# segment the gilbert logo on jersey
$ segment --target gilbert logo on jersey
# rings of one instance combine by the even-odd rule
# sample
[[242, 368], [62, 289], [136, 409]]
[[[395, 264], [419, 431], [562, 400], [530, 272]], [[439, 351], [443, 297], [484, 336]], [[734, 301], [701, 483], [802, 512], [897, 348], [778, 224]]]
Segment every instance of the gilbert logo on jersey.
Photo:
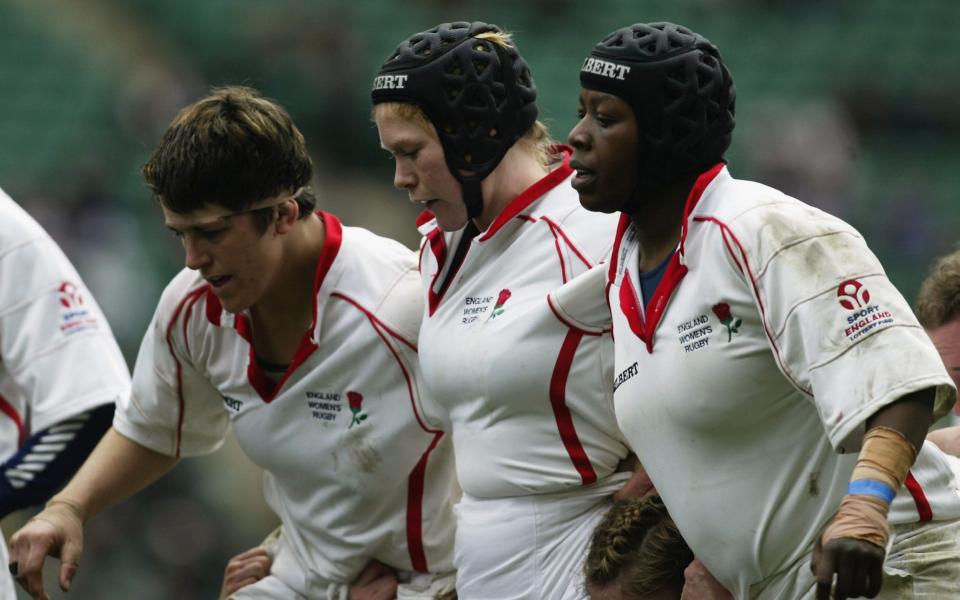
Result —
[[58, 287], [58, 296], [61, 312], [60, 330], [66, 335], [71, 335], [82, 331], [98, 328], [98, 322], [85, 305], [83, 297], [76, 285], [66, 280]]

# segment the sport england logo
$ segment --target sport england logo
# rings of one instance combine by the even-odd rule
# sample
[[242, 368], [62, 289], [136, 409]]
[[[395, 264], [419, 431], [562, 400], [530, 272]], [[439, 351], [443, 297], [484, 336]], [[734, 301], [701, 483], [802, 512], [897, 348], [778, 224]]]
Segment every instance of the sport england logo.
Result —
[[59, 328], [66, 335], [71, 335], [83, 331], [98, 328], [98, 322], [96, 318], [84, 304], [84, 299], [76, 285], [71, 282], [66, 281], [61, 284], [57, 290], [61, 313]]
[[843, 282], [838, 286], [837, 293], [839, 305], [850, 312], [845, 318], [844, 335], [852, 342], [870, 333], [894, 324], [894, 318], [890, 311], [883, 310], [879, 304], [870, 304], [871, 295], [866, 287], [859, 280], [851, 279]]
[[625, 80], [625, 75], [630, 72], [631, 67], [596, 58], [590, 57], [584, 61], [581, 71], [619, 80]]
[[841, 283], [838, 288], [837, 293], [838, 299], [841, 306], [849, 310], [866, 307], [870, 300], [870, 294], [866, 287], [860, 282], [856, 280], [848, 280]]

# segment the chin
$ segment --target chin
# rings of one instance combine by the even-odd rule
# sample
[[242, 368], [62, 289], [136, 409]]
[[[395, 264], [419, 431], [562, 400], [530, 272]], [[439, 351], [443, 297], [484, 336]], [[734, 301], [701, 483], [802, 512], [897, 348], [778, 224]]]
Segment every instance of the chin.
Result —
[[441, 216], [435, 215], [438, 227], [443, 231], [448, 232], [458, 231], [467, 225], [468, 220], [466, 216], [461, 216], [463, 217], [446, 215]]
[[580, 194], [579, 197], [580, 203], [583, 208], [591, 212], [598, 212], [608, 214], [618, 212], [620, 211], [620, 207], [608, 202], [594, 194]]

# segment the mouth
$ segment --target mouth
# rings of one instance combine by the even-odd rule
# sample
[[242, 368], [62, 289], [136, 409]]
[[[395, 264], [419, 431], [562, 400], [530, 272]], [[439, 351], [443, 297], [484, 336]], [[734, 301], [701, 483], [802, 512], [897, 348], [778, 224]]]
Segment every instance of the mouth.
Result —
[[575, 160], [571, 160], [569, 165], [574, 169], [575, 173], [574, 177], [571, 183], [572, 187], [579, 192], [586, 191], [596, 183], [597, 175], [595, 171], [586, 167], [581, 163]]
[[228, 282], [232, 280], [232, 275], [222, 275], [220, 276], [211, 276], [205, 277], [206, 281], [216, 290], [222, 289]]
[[412, 199], [411, 197], [411, 202], [415, 204], [423, 207], [429, 209], [431, 205], [435, 203], [438, 199], [434, 198], [420, 199]]

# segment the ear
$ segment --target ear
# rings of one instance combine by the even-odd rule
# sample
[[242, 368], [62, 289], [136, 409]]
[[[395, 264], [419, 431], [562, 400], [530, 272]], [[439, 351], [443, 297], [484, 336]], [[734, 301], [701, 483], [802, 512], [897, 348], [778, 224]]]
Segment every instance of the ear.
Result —
[[282, 235], [290, 232], [300, 215], [299, 206], [295, 198], [292, 197], [277, 205], [277, 216], [275, 223], [276, 233]]

